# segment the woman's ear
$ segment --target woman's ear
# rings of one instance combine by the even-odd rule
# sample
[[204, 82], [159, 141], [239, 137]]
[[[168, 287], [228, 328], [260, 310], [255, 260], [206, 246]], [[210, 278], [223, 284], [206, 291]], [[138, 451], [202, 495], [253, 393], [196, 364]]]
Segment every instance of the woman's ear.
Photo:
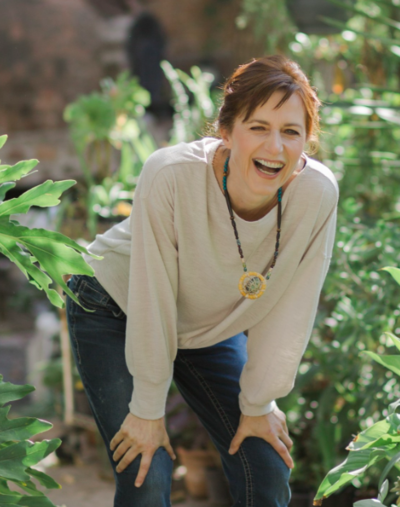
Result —
[[227, 129], [223, 128], [220, 128], [220, 132], [221, 138], [224, 144], [225, 148], [230, 149], [231, 149], [231, 138], [230, 134]]

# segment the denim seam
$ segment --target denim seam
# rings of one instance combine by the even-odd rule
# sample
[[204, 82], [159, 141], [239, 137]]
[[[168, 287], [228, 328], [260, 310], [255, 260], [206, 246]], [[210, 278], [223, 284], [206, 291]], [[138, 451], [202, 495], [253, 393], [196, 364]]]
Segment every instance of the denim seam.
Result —
[[75, 331], [76, 327], [75, 312], [74, 305], [77, 305], [76, 304], [71, 298], [70, 301], [71, 309], [70, 313], [71, 323], [71, 328], [70, 332], [75, 343], [78, 359], [80, 365], [82, 363], [80, 354], [78, 341], [76, 337], [76, 333]]
[[[78, 340], [76, 339], [75, 332], [75, 312], [73, 308], [71, 308], [70, 316], [71, 316], [72, 323], [71, 330], [73, 333], [73, 338], [76, 344], [77, 355], [78, 355], [80, 366], [82, 363], [81, 358], [79, 353], [79, 349]], [[96, 414], [96, 418], [98, 423], [102, 430], [104, 435], [108, 435], [104, 428], [97, 413], [94, 409], [92, 404], [90, 404], [91, 406], [92, 411]], [[86, 376], [83, 370], [79, 372], [81, 377], [84, 384], [88, 384]], [[71, 299], [72, 304], [78, 306], [74, 303]]]
[[[226, 428], [232, 437], [236, 434], [224, 410], [207, 382], [200, 373], [196, 370], [194, 365], [189, 360], [183, 356], [179, 357], [187, 366], [189, 370], [199, 381], [201, 386], [205, 391], [207, 395], [210, 399]], [[243, 449], [240, 447], [238, 452], [241, 459], [242, 460], [245, 473], [246, 487], [246, 495], [248, 502], [246, 507], [253, 507], [253, 478], [249, 461], [248, 460]]]

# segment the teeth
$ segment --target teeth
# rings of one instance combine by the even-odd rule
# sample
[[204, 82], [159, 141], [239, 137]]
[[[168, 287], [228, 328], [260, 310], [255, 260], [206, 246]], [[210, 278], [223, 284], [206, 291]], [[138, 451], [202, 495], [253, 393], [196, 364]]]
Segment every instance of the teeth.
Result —
[[275, 169], [281, 169], [284, 165], [285, 164], [279, 163], [277, 163], [267, 162], [261, 159], [255, 159], [255, 161], [264, 166], [268, 168]]

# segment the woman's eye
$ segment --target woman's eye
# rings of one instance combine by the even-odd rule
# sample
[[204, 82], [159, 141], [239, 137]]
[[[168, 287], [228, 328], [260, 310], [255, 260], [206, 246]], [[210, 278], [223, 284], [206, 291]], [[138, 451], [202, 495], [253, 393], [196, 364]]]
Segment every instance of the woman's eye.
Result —
[[254, 126], [253, 128], [252, 126], [250, 130], [256, 131], [260, 131], [264, 130], [264, 127], [262, 126]]
[[300, 134], [296, 131], [292, 129], [287, 129], [286, 132], [287, 133], [290, 135], [298, 135]]

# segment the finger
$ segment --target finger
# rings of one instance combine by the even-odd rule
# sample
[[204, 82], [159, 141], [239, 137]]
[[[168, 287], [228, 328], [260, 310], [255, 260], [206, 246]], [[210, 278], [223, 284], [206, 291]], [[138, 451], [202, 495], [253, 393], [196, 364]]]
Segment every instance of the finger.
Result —
[[164, 445], [165, 448], [169, 454], [172, 459], [175, 460], [176, 458], [176, 456], [171, 445], [170, 444], [169, 442], [168, 444]]
[[294, 468], [294, 463], [292, 459], [286, 446], [281, 442], [282, 441], [278, 439], [271, 442], [270, 441], [271, 444], [278, 453], [289, 468]]
[[288, 449], [290, 451], [293, 446], [293, 442], [289, 436], [285, 433], [281, 433], [283, 434], [279, 437], [281, 440], [285, 445]]
[[110, 444], [110, 450], [113, 451], [124, 438], [120, 430], [115, 434], [115, 435], [111, 441]]
[[236, 433], [236, 434], [232, 441], [231, 442], [230, 449], [229, 447], [228, 453], [231, 454], [231, 455], [236, 453], [244, 439], [244, 435], [243, 437], [240, 433]]
[[116, 468], [116, 471], [119, 473], [125, 470], [130, 463], [141, 453], [135, 448], [136, 449], [131, 448], [128, 452], [126, 452]]
[[117, 447], [113, 455], [113, 460], [115, 461], [119, 461], [119, 460], [129, 449], [133, 447], [133, 443], [126, 440], [123, 440]]
[[150, 467], [153, 456], [153, 454], [147, 453], [146, 454], [142, 454], [141, 462], [140, 464], [140, 468], [136, 479], [135, 484], [136, 487], [140, 487], [143, 483]]

